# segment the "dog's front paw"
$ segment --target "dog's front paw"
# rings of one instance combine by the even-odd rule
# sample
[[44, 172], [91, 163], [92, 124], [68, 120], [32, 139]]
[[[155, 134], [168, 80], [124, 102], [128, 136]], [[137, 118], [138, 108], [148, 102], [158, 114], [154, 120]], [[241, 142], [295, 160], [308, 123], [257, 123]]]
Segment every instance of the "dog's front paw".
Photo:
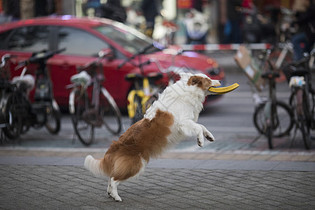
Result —
[[200, 138], [197, 138], [197, 143], [199, 147], [203, 147], [204, 145], [204, 140], [202, 139], [201, 141]]
[[208, 141], [212, 142], [216, 140], [214, 138], [209, 136], [205, 136], [207, 140], [210, 140]]
[[215, 139], [213, 135], [209, 132], [205, 132], [204, 134], [205, 138], [211, 142], [215, 141]]

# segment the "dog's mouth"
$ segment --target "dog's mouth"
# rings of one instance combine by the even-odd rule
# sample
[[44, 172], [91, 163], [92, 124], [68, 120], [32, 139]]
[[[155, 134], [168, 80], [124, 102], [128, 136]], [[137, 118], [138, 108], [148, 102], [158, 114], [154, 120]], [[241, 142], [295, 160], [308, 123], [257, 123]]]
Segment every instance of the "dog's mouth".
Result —
[[211, 87], [216, 87], [221, 86], [221, 84], [219, 80], [212, 80], [211, 83]]
[[221, 86], [221, 84], [219, 80], [211, 80], [211, 85], [208, 89], [208, 90], [207, 94], [211, 95], [209, 94], [214, 94], [213, 91], [216, 87]]

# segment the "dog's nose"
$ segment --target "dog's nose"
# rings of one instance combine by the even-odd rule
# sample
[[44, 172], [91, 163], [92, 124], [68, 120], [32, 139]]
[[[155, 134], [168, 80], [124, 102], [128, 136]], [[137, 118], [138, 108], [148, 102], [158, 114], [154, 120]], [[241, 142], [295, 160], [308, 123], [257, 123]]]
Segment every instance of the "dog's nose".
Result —
[[215, 86], [220, 86], [221, 84], [219, 80], [212, 80], [212, 82], [211, 86], [217, 87]]

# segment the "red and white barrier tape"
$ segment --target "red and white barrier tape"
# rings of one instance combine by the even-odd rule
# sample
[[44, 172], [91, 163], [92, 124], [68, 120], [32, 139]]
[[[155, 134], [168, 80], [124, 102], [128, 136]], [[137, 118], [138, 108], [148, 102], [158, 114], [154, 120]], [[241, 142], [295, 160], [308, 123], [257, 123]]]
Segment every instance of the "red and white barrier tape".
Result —
[[187, 45], [189, 44], [184, 45], [180, 45], [183, 50], [190, 51], [204, 51], [221, 50], [238, 50], [241, 45], [245, 45], [248, 49], [255, 50], [259, 50], [270, 49], [272, 45], [267, 43], [254, 43], [250, 44], [214, 44], [196, 45]]

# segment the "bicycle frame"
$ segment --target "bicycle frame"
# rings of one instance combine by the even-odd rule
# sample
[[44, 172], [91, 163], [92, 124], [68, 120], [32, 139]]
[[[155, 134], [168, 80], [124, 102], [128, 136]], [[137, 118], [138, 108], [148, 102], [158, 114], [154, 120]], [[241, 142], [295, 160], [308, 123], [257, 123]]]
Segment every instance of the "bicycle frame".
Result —
[[266, 136], [268, 137], [268, 141], [272, 141], [273, 131], [275, 127], [275, 120], [277, 120], [277, 116], [276, 101], [277, 100], [276, 96], [275, 81], [275, 77], [273, 73], [269, 74], [264, 78], [267, 78], [269, 82], [269, 96], [264, 108], [265, 120], [265, 128]]
[[72, 84], [67, 86], [67, 88], [72, 88], [69, 97], [69, 110], [72, 117], [72, 122], [76, 135], [83, 144], [87, 146], [91, 144], [95, 137], [94, 133], [95, 128], [100, 128], [104, 125], [112, 134], [116, 135], [120, 133], [122, 126], [121, 119], [121, 115], [116, 103], [110, 94], [102, 84], [105, 79], [103, 72], [103, 66], [100, 60], [107, 56], [111, 56], [110, 50], [107, 54], [101, 51], [97, 60], [87, 64], [83, 67], [76, 69], [81, 72], [76, 74], [71, 77]]
[[[150, 86], [148, 77], [144, 77], [143, 80], [143, 89], [141, 89], [138, 87], [134, 90], [131, 90], [128, 95], [127, 100], [128, 98], [128, 104], [127, 106], [129, 118], [131, 118], [135, 117], [136, 104], [134, 103], [135, 97], [137, 94], [141, 99], [142, 113], [144, 113], [146, 108], [145, 105], [152, 95], [150, 92]], [[136, 86], [139, 86], [136, 81], [135, 87]]]
[[[132, 90], [128, 94], [127, 98], [128, 102], [127, 106], [128, 114], [129, 118], [131, 118], [133, 122], [140, 120], [140, 111], [141, 111], [141, 115], [145, 114], [147, 109], [156, 98], [156, 94], [163, 88], [160, 88], [156, 91], [152, 89], [152, 85], [150, 85], [151, 80], [155, 80], [159, 79], [163, 77], [163, 73], [167, 73], [169, 77], [169, 72], [174, 71], [170, 68], [174, 67], [175, 57], [184, 52], [180, 50], [176, 51], [177, 50], [170, 50], [169, 52], [172, 57], [172, 61], [171, 66], [167, 69], [162, 68], [162, 67], [158, 61], [159, 60], [151, 59], [141, 63], [141, 51], [125, 61], [120, 66], [120, 67], [131, 60], [135, 58], [135, 56], [139, 56], [139, 64], [131, 63], [135, 66], [140, 69], [140, 74], [130, 74], [126, 75], [125, 79], [133, 83], [134, 85]], [[152, 76], [144, 74], [143, 66], [151, 64], [151, 63], [155, 63], [161, 73]], [[141, 110], [136, 108], [139, 102], [141, 106]], [[142, 88], [140, 83], [140, 82], [142, 82]], [[138, 112], [139, 116], [136, 116]], [[135, 98], [138, 97], [139, 99]], [[172, 82], [174, 81], [169, 81]]]
[[289, 51], [292, 55], [293, 53], [293, 46], [291, 42], [288, 41], [286, 42], [285, 43], [280, 45], [280, 49], [282, 49], [280, 54], [277, 60], [276, 59], [275, 68], [278, 69], [282, 66], [284, 60], [287, 55], [287, 54]]

